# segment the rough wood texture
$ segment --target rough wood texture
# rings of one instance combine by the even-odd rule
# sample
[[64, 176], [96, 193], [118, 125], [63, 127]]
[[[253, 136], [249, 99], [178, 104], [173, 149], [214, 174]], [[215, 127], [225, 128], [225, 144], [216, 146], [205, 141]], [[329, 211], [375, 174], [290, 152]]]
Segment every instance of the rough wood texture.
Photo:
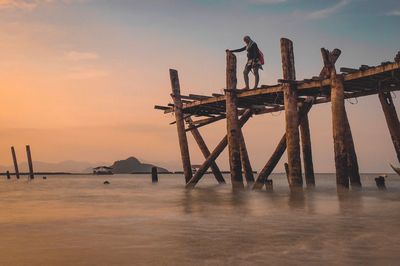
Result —
[[26, 145], [26, 150], [28, 163], [29, 169], [29, 177], [30, 179], [34, 179], [34, 174], [32, 158], [31, 153], [30, 146], [28, 145]]
[[346, 113], [345, 118], [345, 137], [347, 153], [347, 161], [348, 173], [350, 181], [352, 188], [356, 188], [361, 187], [361, 180], [360, 176], [359, 171], [358, 161], [355, 149], [355, 147], [351, 130], [347, 115]]
[[239, 188], [243, 187], [243, 181], [241, 161], [240, 150], [240, 137], [241, 133], [238, 121], [237, 104], [237, 92], [236, 61], [236, 57], [232, 52], [227, 52], [227, 56], [226, 77], [226, 106], [227, 136], [229, 152], [229, 159], [231, 179], [232, 184], [233, 188]]
[[[214, 162], [226, 147], [228, 142], [227, 140], [227, 136], [225, 136], [207, 158], [205, 161], [197, 171], [190, 181], [187, 183], [186, 187], [189, 188], [193, 188], [198, 182], [202, 177], [210, 166], [212, 162]], [[241, 128], [248, 120], [252, 115], [252, 111], [250, 110], [246, 110], [239, 120], [239, 124]]]
[[338, 187], [341, 186], [345, 188], [349, 187], [348, 171], [347, 166], [347, 155], [345, 137], [346, 130], [345, 129], [345, 117], [346, 115], [345, 110], [344, 95], [343, 76], [337, 75], [336, 71], [335, 66], [330, 59], [329, 51], [323, 48], [322, 47], [321, 51], [325, 67], [329, 70], [330, 74], [331, 88], [331, 95], [332, 117], [332, 125], [334, 144], [334, 151], [336, 174], [336, 180]]
[[152, 181], [153, 183], [157, 183], [158, 181], [158, 174], [157, 167], [152, 167]]
[[14, 147], [11, 147], [11, 150], [13, 161], [15, 172], [16, 178], [19, 179], [20, 177], [20, 175], [18, 165], [15, 149]]
[[400, 161], [400, 125], [398, 117], [392, 97], [390, 92], [384, 92], [380, 91], [378, 95], [380, 100], [387, 124], [391, 137], [397, 156], [399, 163]]
[[311, 139], [310, 132], [308, 115], [306, 114], [301, 120], [300, 124], [301, 140], [302, 153], [303, 157], [303, 161], [305, 176], [306, 183], [307, 187], [314, 187], [315, 185], [315, 180], [313, 164], [312, 153]]
[[182, 110], [182, 104], [180, 94], [180, 86], [178, 74], [177, 70], [170, 69], [170, 76], [172, 92], [171, 96], [174, 102], [175, 108], [174, 112], [175, 114], [177, 129], [182, 161], [184, 174], [186, 183], [192, 178], [192, 170], [190, 161], [190, 157], [187, 139], [184, 122], [184, 118]]
[[[261, 189], [281, 158], [286, 149], [286, 132], [282, 137], [275, 150], [270, 158], [259, 174], [253, 186], [253, 189]], [[307, 115], [312, 106], [314, 101], [312, 96], [304, 101], [299, 111], [300, 121], [301, 123], [301, 121], [305, 115]]]
[[[297, 90], [296, 84], [291, 83], [283, 84], [285, 110], [286, 126], [286, 137], [290, 184], [291, 187], [301, 187], [303, 184], [301, 168], [300, 149], [300, 139], [298, 125], [299, 127], [299, 122], [297, 106], [298, 105]], [[283, 79], [288, 80], [296, 80], [294, 59], [293, 44], [290, 40], [283, 38], [281, 40], [281, 51], [283, 75]]]
[[[205, 142], [198, 129], [195, 128], [190, 130], [202, 153], [205, 158], [206, 160], [210, 154], [210, 152]], [[218, 166], [215, 161], [213, 161], [210, 166], [213, 173], [218, 183], [225, 183], [225, 179], [224, 179]], [[188, 123], [190, 128], [193, 126], [191, 117], [186, 119]]]
[[246, 144], [245, 141], [242, 130], [239, 137], [240, 145], [240, 153], [242, 166], [245, 177], [247, 184], [252, 184], [254, 181], [254, 177], [252, 168], [247, 150]]

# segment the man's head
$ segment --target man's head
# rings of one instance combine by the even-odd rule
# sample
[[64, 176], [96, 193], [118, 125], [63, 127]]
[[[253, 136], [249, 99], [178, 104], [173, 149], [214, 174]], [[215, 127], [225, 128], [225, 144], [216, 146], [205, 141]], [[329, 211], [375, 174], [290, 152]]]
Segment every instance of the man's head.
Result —
[[245, 36], [243, 39], [246, 44], [249, 44], [251, 40], [252, 39], [248, 36]]

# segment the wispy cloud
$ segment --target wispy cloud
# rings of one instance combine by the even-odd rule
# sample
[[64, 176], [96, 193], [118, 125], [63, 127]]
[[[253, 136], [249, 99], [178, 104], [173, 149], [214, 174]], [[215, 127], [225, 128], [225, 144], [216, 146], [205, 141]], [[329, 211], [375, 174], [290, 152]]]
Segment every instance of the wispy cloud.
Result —
[[394, 11], [387, 12], [386, 15], [389, 16], [400, 16], [400, 10], [392, 10]]
[[95, 60], [99, 58], [98, 54], [93, 52], [82, 52], [74, 51], [70, 51], [64, 54], [64, 59], [68, 60], [69, 61], [80, 61]]
[[81, 2], [85, 0], [0, 0], [0, 10], [3, 9], [17, 9], [28, 10], [32, 10], [43, 4], [59, 3], [63, 3], [68, 4], [76, 2]]
[[338, 3], [332, 6], [309, 13], [307, 16], [308, 19], [321, 19], [329, 16], [337, 12], [350, 3], [350, 0], [340, 0]]

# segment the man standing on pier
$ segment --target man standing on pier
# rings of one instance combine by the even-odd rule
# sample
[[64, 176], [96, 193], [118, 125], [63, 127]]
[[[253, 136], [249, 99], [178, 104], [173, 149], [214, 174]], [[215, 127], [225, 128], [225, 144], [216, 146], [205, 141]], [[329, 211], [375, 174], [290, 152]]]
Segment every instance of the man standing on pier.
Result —
[[243, 39], [246, 45], [242, 48], [234, 50], [230, 50], [228, 49], [225, 51], [234, 53], [237, 52], [247, 51], [247, 59], [248, 59], [243, 72], [244, 76], [245, 86], [244, 90], [248, 90], [249, 88], [249, 77], [248, 75], [250, 71], [252, 71], [255, 77], [255, 83], [254, 88], [255, 90], [258, 86], [259, 80], [259, 69], [262, 69], [263, 61], [263, 56], [257, 45], [249, 36], [245, 36], [244, 39]]

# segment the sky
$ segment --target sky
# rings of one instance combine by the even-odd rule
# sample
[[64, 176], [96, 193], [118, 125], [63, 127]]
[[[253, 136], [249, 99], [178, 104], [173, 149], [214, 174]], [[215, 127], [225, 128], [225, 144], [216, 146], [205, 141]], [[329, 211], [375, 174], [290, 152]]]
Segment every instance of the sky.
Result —
[[[225, 50], [243, 47], [243, 35], [250, 35], [264, 53], [266, 64], [261, 75], [261, 84], [275, 84], [282, 74], [279, 44], [280, 37], [290, 38], [294, 43], [297, 80], [318, 75], [322, 67], [320, 47], [342, 49], [342, 54], [336, 66], [358, 67], [362, 64], [377, 65], [384, 61], [392, 61], [400, 47], [400, 2], [395, 0], [378, 1], [366, 0], [197, 0], [110, 1], [100, 0], [0, 0], [0, 165], [12, 165], [10, 147], [15, 146], [20, 160], [25, 160], [25, 145], [30, 143], [34, 160], [52, 162], [71, 160], [95, 162], [111, 162], [133, 155], [145, 162], [150, 162], [174, 170], [182, 169], [175, 125], [168, 125], [174, 118], [152, 108], [157, 104], [164, 105], [171, 101], [170, 94], [169, 67], [179, 70], [182, 94], [202, 94], [221, 93], [225, 84]], [[370, 96], [346, 103], [360, 166], [361, 172], [379, 172], [390, 171], [389, 164], [398, 162], [377, 96]], [[243, 129], [253, 167], [258, 170], [263, 167], [284, 132], [284, 112], [253, 117]], [[330, 104], [316, 106], [310, 113], [310, 122], [315, 172], [334, 172], [334, 167]], [[200, 130], [211, 150], [227, 132], [224, 120]], [[192, 164], [200, 164], [204, 159], [189, 135]], [[217, 161], [222, 169], [229, 169], [226, 150]], [[245, 54], [238, 54], [239, 70], [245, 64]], [[283, 171], [283, 158], [275, 171]], [[398, 96], [394, 101], [400, 111], [400, 101]], [[238, 70], [239, 87], [244, 84]]]

